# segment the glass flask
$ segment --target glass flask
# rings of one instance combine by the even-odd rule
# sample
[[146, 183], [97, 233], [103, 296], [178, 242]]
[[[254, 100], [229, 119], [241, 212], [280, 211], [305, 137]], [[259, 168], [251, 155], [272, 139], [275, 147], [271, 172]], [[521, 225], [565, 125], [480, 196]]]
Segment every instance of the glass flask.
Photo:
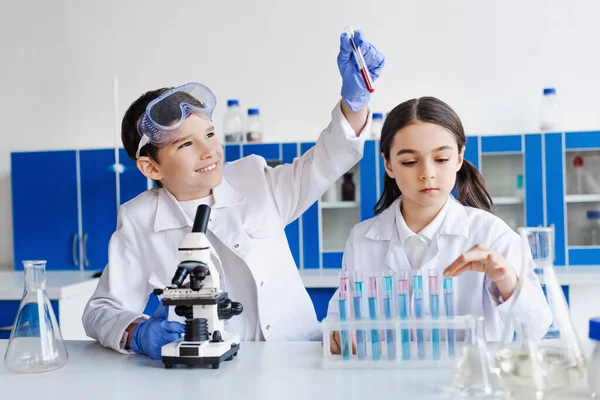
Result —
[[484, 336], [484, 317], [473, 317], [469, 316], [467, 319], [467, 327], [464, 344], [462, 350], [461, 357], [457, 365], [453, 384], [455, 391], [459, 393], [464, 398], [500, 398], [502, 394], [499, 389], [499, 378], [497, 372], [494, 368], [492, 357], [488, 351]]
[[23, 261], [24, 267], [24, 277], [25, 287], [11, 334], [4, 360], [7, 369], [14, 372], [23, 373], [30, 373], [45, 372], [57, 369], [66, 364], [68, 356], [55, 315], [45, 289], [45, 271], [46, 261]]
[[[531, 263], [530, 255], [540, 278], [545, 285], [546, 296], [552, 315], [552, 327], [557, 333], [551, 336], [546, 335], [541, 339], [529, 335], [522, 321], [513, 319], [513, 324], [516, 328], [516, 340], [510, 342], [506, 339], [503, 345], [499, 347], [496, 353], [495, 362], [506, 389], [512, 392], [530, 392], [530, 398], [540, 399], [549, 391], [569, 387], [575, 384], [584, 377], [586, 370], [585, 358], [571, 321], [567, 304], [561, 287], [558, 282], [553, 265], [553, 232], [551, 228], [519, 228], [522, 244], [522, 275]], [[518, 300], [520, 289], [519, 284], [514, 293]], [[510, 336], [505, 333], [504, 338]]]

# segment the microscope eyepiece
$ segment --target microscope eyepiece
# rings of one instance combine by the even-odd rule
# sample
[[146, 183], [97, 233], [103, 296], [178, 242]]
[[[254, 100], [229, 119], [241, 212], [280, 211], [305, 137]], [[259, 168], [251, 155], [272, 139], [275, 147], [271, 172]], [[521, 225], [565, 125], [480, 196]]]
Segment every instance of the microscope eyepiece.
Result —
[[206, 233], [207, 225], [208, 225], [211, 209], [207, 204], [202, 204], [198, 206], [196, 213], [192, 230], [192, 232], [199, 233]]

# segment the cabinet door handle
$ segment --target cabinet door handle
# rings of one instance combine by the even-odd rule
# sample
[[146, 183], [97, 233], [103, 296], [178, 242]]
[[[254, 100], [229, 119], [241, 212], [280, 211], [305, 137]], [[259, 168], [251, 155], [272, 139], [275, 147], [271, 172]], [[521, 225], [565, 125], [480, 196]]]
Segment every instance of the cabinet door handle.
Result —
[[0, 327], [0, 332], [12, 331], [13, 327], [14, 326], [7, 326], [3, 327]]
[[77, 257], [77, 249], [78, 235], [76, 232], [73, 236], [72, 243], [72, 249], [73, 263], [75, 266], [79, 266], [79, 263]]
[[89, 262], [87, 256], [87, 241], [88, 235], [89, 234], [85, 233], [82, 235], [83, 247], [83, 266], [85, 267], [89, 266]]

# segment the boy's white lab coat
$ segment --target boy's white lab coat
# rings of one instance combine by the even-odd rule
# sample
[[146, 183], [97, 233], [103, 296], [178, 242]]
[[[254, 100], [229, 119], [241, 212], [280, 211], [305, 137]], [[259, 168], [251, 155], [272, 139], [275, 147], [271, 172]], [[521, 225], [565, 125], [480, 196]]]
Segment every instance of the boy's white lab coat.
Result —
[[[500, 253], [519, 274], [522, 265], [520, 236], [499, 218], [486, 211], [461, 205], [454, 197], [449, 196], [449, 208], [438, 232], [433, 239], [424, 257], [421, 269], [423, 276], [423, 311], [429, 315], [428, 269], [433, 268], [437, 269], [440, 282], [440, 295], [444, 270], [462, 254], [478, 244], [482, 244]], [[400, 240], [395, 219], [395, 209], [399, 206], [400, 198], [388, 208], [378, 215], [355, 226], [347, 242], [343, 258], [343, 267], [349, 271], [364, 270], [386, 271], [412, 270]], [[494, 283], [487, 280], [484, 273], [468, 271], [454, 279], [454, 307], [455, 315], [472, 315], [485, 317], [485, 332], [487, 341], [500, 341], [504, 325], [511, 322], [508, 311], [514, 301], [514, 296], [502, 303], [501, 297]], [[528, 326], [530, 334], [541, 338], [550, 326], [552, 317], [537, 277], [533, 270], [533, 262], [529, 253], [527, 273], [518, 279], [525, 279], [521, 294], [513, 309], [513, 315]], [[328, 314], [339, 314], [337, 290], [329, 304]], [[440, 296], [440, 311], [444, 313], [443, 296]]]
[[[285, 226], [296, 219], [309, 207], [342, 175], [358, 162], [362, 156], [365, 134], [358, 138], [344, 116], [338, 103], [332, 112], [332, 122], [322, 133], [314, 147], [291, 164], [270, 168], [262, 157], [250, 156], [225, 165], [223, 183], [213, 190], [213, 205], [208, 229], [248, 265], [256, 286], [259, 323], [265, 340], [320, 340], [321, 332], [312, 303], [305, 289], [289, 248], [284, 230]], [[178, 263], [178, 248], [185, 234], [191, 230], [192, 222], [186, 216], [173, 196], [163, 189], [154, 189], [145, 192], [119, 208], [118, 228], [109, 242], [109, 262], [104, 271], [98, 285], [83, 314], [83, 324], [87, 334], [105, 346], [124, 352], [119, 345], [125, 330], [134, 321], [141, 317], [149, 295], [155, 288], [163, 288], [170, 284]], [[363, 132], [369, 132], [371, 112]]]

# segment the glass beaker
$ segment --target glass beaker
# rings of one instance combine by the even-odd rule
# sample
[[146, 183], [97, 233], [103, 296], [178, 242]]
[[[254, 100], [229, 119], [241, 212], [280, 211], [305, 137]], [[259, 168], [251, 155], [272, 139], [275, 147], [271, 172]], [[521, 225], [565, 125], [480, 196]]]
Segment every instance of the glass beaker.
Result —
[[499, 385], [499, 378], [486, 344], [484, 336], [484, 317], [477, 317], [467, 316], [467, 327], [464, 344], [462, 351], [461, 357], [456, 368], [453, 385], [455, 390], [463, 397], [472, 398], [496, 398], [500, 396]]
[[[552, 328], [556, 333], [551, 336], [547, 335], [540, 339], [529, 334], [522, 321], [514, 320], [514, 324], [517, 329], [515, 342], [503, 344], [496, 353], [496, 363], [507, 390], [534, 390], [536, 398], [541, 398], [546, 391], [572, 386], [584, 377], [586, 370], [585, 358], [570, 318], [568, 307], [561, 287], [558, 282], [553, 265], [553, 230], [549, 228], [519, 228], [522, 244], [522, 275], [532, 261], [540, 279], [545, 286], [546, 297], [552, 316]], [[513, 303], [519, 300], [519, 285], [513, 294], [517, 297]]]
[[45, 289], [45, 272], [46, 260], [38, 261], [23, 261], [24, 267], [24, 290], [10, 338], [4, 360], [6, 368], [14, 372], [25, 373], [45, 372], [57, 369], [66, 364], [68, 356], [55, 315]]

